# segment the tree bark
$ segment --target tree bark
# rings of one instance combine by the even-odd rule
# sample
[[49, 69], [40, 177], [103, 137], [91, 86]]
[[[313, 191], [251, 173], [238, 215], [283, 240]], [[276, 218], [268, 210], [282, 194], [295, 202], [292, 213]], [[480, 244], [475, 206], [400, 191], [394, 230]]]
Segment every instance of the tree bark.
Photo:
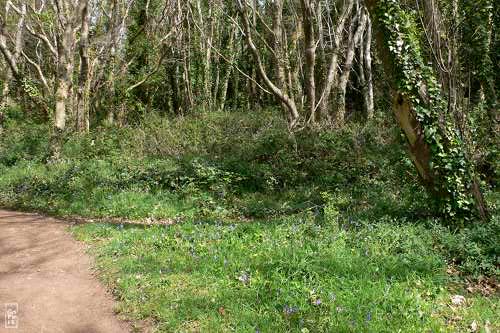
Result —
[[332, 53], [330, 57], [329, 65], [326, 79], [323, 86], [321, 96], [318, 102], [319, 104], [319, 113], [322, 118], [329, 118], [328, 109], [332, 88], [337, 83], [338, 69], [338, 61], [341, 50], [341, 43], [343, 38], [345, 23], [351, 14], [354, 2], [354, 0], [347, 0], [344, 5], [342, 13], [338, 21], [333, 38], [333, 44], [334, 42]]
[[316, 90], [315, 75], [316, 53], [316, 43], [314, 33], [314, 21], [315, 12], [310, 0], [301, 0], [304, 31], [305, 53], [305, 88], [307, 100], [307, 112], [308, 122], [314, 124], [316, 121], [315, 117], [316, 105]]
[[225, 107], [229, 82], [233, 68], [236, 57], [238, 52], [237, 52], [235, 47], [236, 29], [230, 32], [230, 35], [228, 43], [228, 51], [230, 55], [229, 58], [229, 63], [227, 64], [226, 71], [223, 77], [219, 95], [219, 111], [223, 111]]
[[77, 130], [80, 132], [89, 132], [89, 92], [90, 88], [89, 75], [88, 42], [89, 26], [89, 15], [88, 0], [80, 0], [80, 15], [81, 19], [80, 40], [79, 47], [80, 65], [80, 69], [78, 85], [76, 113], [77, 113]]
[[358, 9], [358, 13], [351, 23], [350, 31], [347, 46], [346, 58], [342, 69], [342, 73], [339, 79], [339, 84], [337, 88], [336, 99], [335, 125], [339, 127], [343, 126], [345, 121], [346, 107], [346, 96], [347, 86], [353, 64], [356, 49], [360, 42], [366, 23], [366, 17], [364, 10]]
[[[270, 80], [265, 70], [259, 51], [253, 41], [249, 22], [247, 13], [246, 4], [243, 4], [239, 3], [239, 8], [242, 19], [245, 38], [249, 48], [252, 53], [257, 64], [257, 69], [265, 84], [279, 101], [283, 103], [288, 114], [286, 114], [289, 128], [294, 128], [299, 118], [299, 114], [294, 100], [290, 98], [285, 89], [281, 89]], [[278, 65], [278, 82], [284, 82], [284, 72], [282, 66]], [[280, 28], [274, 33], [280, 33]]]
[[372, 31], [372, 27], [371, 20], [367, 14], [367, 25], [366, 25], [364, 41], [362, 43], [363, 46], [361, 52], [360, 61], [363, 67], [361, 71], [363, 75], [364, 81], [363, 87], [364, 107], [365, 115], [367, 119], [373, 118], [374, 112], [374, 99], [373, 86], [372, 63], [371, 53]]
[[[12, 54], [7, 46], [7, 37], [5, 34], [5, 28], [6, 22], [0, 22], [0, 50], [4, 56], [8, 64], [5, 74], [3, 88], [0, 99], [0, 104], [2, 107], [11, 104], [9, 93], [10, 93], [10, 84], [15, 75], [19, 75], [17, 63], [22, 52], [24, 40], [24, 32], [26, 12], [26, 4], [22, 4], [17, 14], [20, 16], [16, 26], [14, 51]], [[5, 16], [9, 18], [10, 6], [11, 4], [9, 0], [6, 4], [5, 12]]]
[[[453, 127], [446, 127], [441, 124], [441, 113], [446, 111], [436, 80], [424, 62], [419, 48], [410, 37], [412, 33], [411, 26], [415, 22], [401, 22], [404, 13], [398, 3], [388, 0], [366, 0], [368, 9], [376, 24], [378, 50], [386, 72], [389, 76], [393, 91], [394, 101], [393, 108], [395, 116], [408, 141], [411, 158], [425, 187], [437, 200], [443, 213], [449, 217], [459, 216], [465, 218], [471, 218], [475, 206], [481, 219], [486, 222], [489, 218], [487, 206], [479, 187], [473, 164], [468, 158], [463, 146]], [[383, 16], [389, 9], [392, 16]], [[403, 77], [404, 83], [399, 82]]]

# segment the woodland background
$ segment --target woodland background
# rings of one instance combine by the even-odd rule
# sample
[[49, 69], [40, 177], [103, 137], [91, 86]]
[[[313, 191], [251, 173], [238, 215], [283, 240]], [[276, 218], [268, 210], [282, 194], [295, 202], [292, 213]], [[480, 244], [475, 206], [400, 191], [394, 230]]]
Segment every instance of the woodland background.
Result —
[[[0, 112], [0, 206], [99, 219], [103, 222], [75, 228], [75, 235], [93, 245], [104, 277], [122, 299], [124, 313], [134, 318], [150, 318], [163, 331], [283, 330], [336, 331], [421, 331], [421, 327], [447, 331], [471, 329], [472, 322], [486, 330], [499, 321], [496, 309], [500, 225], [498, 217], [498, 88], [500, 68], [499, 8], [494, 0], [48, 0], [0, 0], [1, 101]], [[453, 293], [467, 293], [468, 307], [449, 307], [447, 301]], [[103, 223], [111, 221], [136, 221], [153, 227]], [[386, 294], [385, 304], [376, 300]]]

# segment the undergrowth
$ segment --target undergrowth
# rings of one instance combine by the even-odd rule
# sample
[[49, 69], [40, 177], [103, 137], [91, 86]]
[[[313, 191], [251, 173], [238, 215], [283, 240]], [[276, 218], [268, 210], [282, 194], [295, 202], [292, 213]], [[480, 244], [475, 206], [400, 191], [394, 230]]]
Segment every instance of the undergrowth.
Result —
[[[78, 226], [72, 230], [78, 238], [91, 244], [104, 279], [112, 286], [121, 302], [121, 311], [132, 318], [152, 318], [160, 331], [224, 331], [377, 332], [466, 331], [475, 319], [481, 327], [493, 329], [498, 322], [496, 282], [499, 271], [500, 224], [496, 210], [498, 195], [492, 187], [486, 196], [494, 214], [490, 224], [471, 223], [464, 229], [450, 229], [441, 218], [420, 186], [414, 169], [404, 150], [400, 133], [381, 117], [365, 125], [351, 124], [341, 131], [306, 130], [290, 135], [279, 118], [268, 112], [259, 113], [219, 112], [174, 119], [151, 115], [138, 127], [98, 129], [86, 135], [64, 137], [60, 162], [49, 161], [46, 126], [8, 118], [0, 140], [0, 205], [9, 208], [46, 212], [54, 215], [147, 220], [153, 226], [97, 223]], [[450, 305], [450, 297], [456, 293], [466, 295], [467, 304], [459, 306]], [[159, 226], [160, 219], [177, 224]]]

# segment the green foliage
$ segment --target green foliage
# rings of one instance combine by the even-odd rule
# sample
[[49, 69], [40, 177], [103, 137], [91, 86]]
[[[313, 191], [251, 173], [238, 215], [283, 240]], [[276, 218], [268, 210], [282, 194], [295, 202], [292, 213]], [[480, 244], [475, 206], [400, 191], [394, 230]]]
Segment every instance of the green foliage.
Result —
[[448, 232], [442, 227], [436, 226], [436, 235], [438, 246], [450, 262], [458, 267], [463, 274], [478, 278], [483, 275], [490, 276], [500, 276], [500, 221], [497, 216], [488, 224], [478, 224], [459, 230], [455, 233]]
[[36, 99], [34, 98], [39, 98], [41, 97], [41, 93], [38, 88], [36, 84], [32, 81], [26, 78], [23, 78], [22, 83], [22, 87], [24, 92], [31, 98]]
[[[472, 2], [461, 0], [459, 6], [461, 10], [460, 15], [462, 21], [459, 26], [461, 41], [460, 57], [464, 67], [472, 74], [470, 79], [473, 85], [478, 83], [484, 90], [488, 108], [496, 109], [496, 103], [495, 72], [498, 68], [498, 63], [495, 67], [495, 57], [498, 56], [498, 50], [495, 50], [492, 39], [497, 32], [498, 26], [498, 22], [494, 21], [495, 2], [492, 0], [479, 0]], [[477, 95], [476, 90], [472, 94]]]
[[[422, 56], [419, 43], [419, 35], [413, 14], [402, 9], [398, 1], [392, 0], [379, 1], [376, 9], [378, 18], [385, 33], [392, 62], [394, 66], [398, 90], [410, 99], [417, 118], [423, 129], [426, 141], [431, 149], [432, 162], [430, 166], [435, 175], [436, 182], [434, 192], [444, 214], [453, 219], [469, 219], [474, 212], [474, 200], [471, 193], [472, 180], [474, 176], [473, 167], [465, 155], [465, 147], [447, 113], [447, 107], [441, 93], [441, 89], [432, 72], [432, 68], [426, 64]], [[424, 101], [419, 92], [420, 89], [425, 89], [429, 101]]]
[[0, 148], [0, 164], [7, 166], [11, 166], [22, 160], [31, 160], [40, 162], [46, 159], [48, 152], [48, 126], [44, 124], [38, 124], [31, 121], [27, 122], [18, 120], [23, 116], [19, 108], [13, 107], [5, 110], [5, 122], [3, 132], [1, 133]]
[[[379, 130], [380, 122], [363, 127], [355, 124], [338, 132], [319, 132], [305, 131], [292, 136], [281, 130], [287, 127], [274, 113], [248, 114], [223, 112], [171, 120], [154, 116], [138, 128], [99, 129], [86, 135], [64, 137], [61, 152], [62, 163], [45, 168], [32, 167], [45, 160], [48, 149], [47, 127], [31, 127], [13, 123], [6, 128], [7, 135], [1, 141], [3, 163], [14, 167], [2, 177], [7, 190], [12, 191], [8, 205], [28, 208], [31, 202], [43, 202], [44, 196], [30, 185], [36, 177], [47, 179], [47, 186], [57, 186], [67, 170], [72, 170], [72, 185], [60, 192], [58, 186], [51, 194], [59, 198], [49, 206], [52, 212], [60, 214], [78, 214], [88, 196], [99, 208], [92, 210], [96, 216], [107, 216], [106, 205], [97, 201], [123, 200], [118, 194], [119, 190], [148, 192], [162, 200], [162, 193], [169, 192], [186, 203], [186, 214], [191, 215], [195, 206], [202, 215], [210, 215], [217, 211], [234, 217], [261, 218], [291, 214], [305, 210], [322, 211], [323, 199], [320, 192], [344, 193], [353, 199], [344, 210], [354, 214], [413, 214], [426, 205], [419, 206], [415, 196], [425, 199], [424, 192], [413, 186], [400, 188], [399, 183], [404, 182], [408, 173], [413, 174], [412, 166], [406, 163], [399, 144], [392, 139], [393, 132], [386, 133]], [[121, 212], [114, 207], [112, 216], [128, 216], [129, 212]], [[13, 189], [26, 186], [26, 191], [19, 193]], [[140, 217], [155, 216], [155, 209]], [[29, 142], [39, 150], [34, 152], [25, 142]], [[33, 174], [18, 177], [31, 168]], [[404, 193], [414, 193], [414, 199]], [[399, 195], [404, 200], [395, 200]]]

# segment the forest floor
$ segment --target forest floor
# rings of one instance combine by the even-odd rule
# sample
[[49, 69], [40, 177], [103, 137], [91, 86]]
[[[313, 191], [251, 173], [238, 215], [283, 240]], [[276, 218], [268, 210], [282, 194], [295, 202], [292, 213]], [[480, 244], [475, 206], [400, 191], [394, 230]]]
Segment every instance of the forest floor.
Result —
[[[17, 304], [17, 320], [11, 324], [18, 327], [14, 332], [87, 333], [109, 333], [130, 332], [129, 324], [119, 320], [114, 313], [114, 301], [93, 275], [91, 268], [91, 260], [84, 252], [82, 245], [73, 239], [67, 231], [67, 225], [53, 219], [34, 214], [26, 214], [0, 210], [0, 303]], [[5, 315], [0, 317], [0, 332], [12, 331], [5, 322]]]
[[[500, 260], [500, 193], [494, 185], [485, 185], [485, 196], [492, 209], [492, 221], [486, 224], [442, 218], [421, 186], [392, 120], [381, 118], [365, 125], [354, 123], [339, 131], [303, 131], [290, 136], [280, 118], [264, 111], [259, 113], [237, 112], [218, 112], [175, 119], [157, 118], [153, 115], [137, 127], [99, 129], [85, 135], [65, 137], [59, 162], [47, 159], [49, 127], [10, 120], [0, 141], [0, 208], [39, 212], [80, 221], [68, 229], [77, 240], [84, 242], [94, 260], [99, 277], [117, 298], [116, 312], [133, 322], [147, 321], [157, 332], [357, 332], [500, 332]], [[25, 256], [33, 244], [48, 242], [40, 251], [41, 258], [24, 258], [28, 267], [34, 260], [54, 274], [51, 265], [74, 256], [56, 241], [62, 235], [73, 246], [62, 226], [32, 224], [7, 232], [8, 224], [0, 228], [0, 267], [17, 264], [18, 258], [4, 255], [5, 249], [29, 248], [18, 252]], [[73, 257], [72, 265], [83, 265], [88, 279], [88, 257]], [[3, 274], [1, 284], [8, 288], [17, 286]], [[61, 288], [72, 290], [79, 283], [62, 281]]]

